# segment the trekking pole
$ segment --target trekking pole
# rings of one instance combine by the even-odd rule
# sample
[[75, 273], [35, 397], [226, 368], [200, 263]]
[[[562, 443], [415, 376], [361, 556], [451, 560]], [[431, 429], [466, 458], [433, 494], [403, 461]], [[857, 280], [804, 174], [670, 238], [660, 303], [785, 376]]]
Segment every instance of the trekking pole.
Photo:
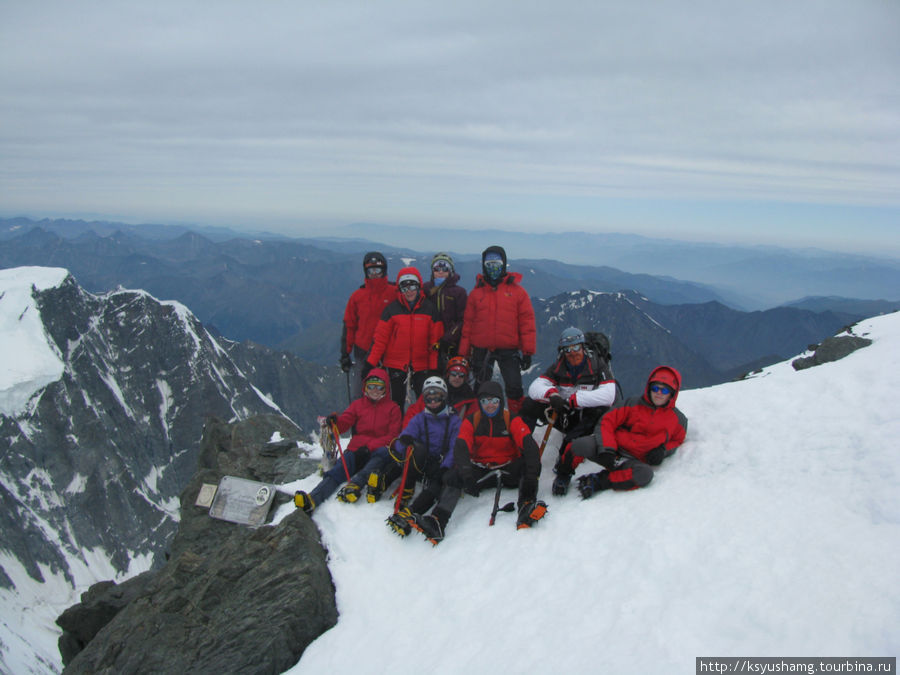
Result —
[[352, 402], [351, 383], [350, 376], [350, 372], [348, 371], [344, 374], [346, 374], [346, 379], [348, 399], [348, 405]]
[[401, 480], [396, 501], [395, 500], [394, 511], [395, 514], [399, 512], [400, 506], [403, 496], [408, 473], [409, 466], [414, 446], [411, 443], [407, 448]]
[[342, 448], [340, 440], [340, 435], [336, 424], [332, 423], [332, 431], [337, 448], [339, 453], [346, 477], [348, 483], [350, 480], [350, 476]]
[[545, 415], [547, 422], [547, 428], [544, 434], [539, 450], [539, 460], [542, 456], [552, 430], [555, 424], [557, 417], [556, 411], [549, 407]]

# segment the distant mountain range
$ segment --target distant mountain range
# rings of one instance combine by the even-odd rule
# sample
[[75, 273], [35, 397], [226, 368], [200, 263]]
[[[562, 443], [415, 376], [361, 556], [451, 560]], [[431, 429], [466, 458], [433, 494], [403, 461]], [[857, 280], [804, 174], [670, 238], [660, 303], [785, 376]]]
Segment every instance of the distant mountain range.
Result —
[[[466, 241], [466, 252], [482, 251], [488, 244], [504, 244], [510, 257], [563, 260], [570, 264], [609, 266], [635, 274], [643, 273], [689, 281], [714, 288], [727, 304], [739, 309], [763, 309], [787, 303], [808, 295], [873, 299], [900, 300], [900, 259], [830, 252], [813, 248], [791, 249], [769, 246], [739, 246], [649, 238], [635, 235], [614, 233], [555, 232], [543, 234], [482, 230], [457, 233], [453, 241]], [[333, 230], [333, 236], [364, 238], [431, 251], [440, 241], [432, 230], [360, 223]]]
[[[563, 261], [568, 265], [611, 269], [622, 276], [618, 287], [587, 285], [581, 287], [599, 290], [638, 290], [655, 301], [672, 304], [717, 300], [736, 309], [757, 310], [791, 303], [808, 296], [900, 301], [900, 259], [858, 255], [814, 249], [791, 249], [768, 246], [738, 246], [648, 238], [630, 234], [573, 232], [537, 234], [490, 230], [440, 230], [362, 223], [333, 228], [305, 238], [293, 239], [266, 232], [246, 233], [218, 227], [154, 225], [130, 225], [108, 222], [16, 218], [0, 220], [0, 242], [38, 227], [69, 239], [90, 232], [105, 236], [124, 231], [147, 239], [171, 239], [191, 231], [217, 243], [236, 238], [301, 243], [337, 253], [352, 255], [375, 249], [394, 252], [421, 252], [419, 260], [440, 250], [455, 252], [461, 261], [472, 261], [488, 245], [501, 244], [514, 261], [534, 260]], [[668, 280], [651, 289], [633, 281], [640, 274]], [[534, 294], [545, 297], [566, 289], [536, 290]], [[599, 274], [604, 281], [614, 282], [608, 269]], [[675, 294], [669, 299], [662, 292]], [[587, 275], [594, 279], [598, 272]]]
[[[119, 286], [145, 290], [159, 299], [175, 299], [187, 305], [208, 328], [230, 339], [286, 351], [331, 369], [336, 362], [344, 305], [351, 292], [361, 284], [361, 252], [376, 246], [370, 242], [307, 241], [276, 239], [224, 238], [225, 231], [217, 231], [215, 240], [177, 227], [152, 227], [147, 234], [140, 227], [60, 221], [15, 221], [0, 221], [0, 266], [52, 265], [66, 268], [90, 292], [106, 292]], [[551, 321], [551, 316], [567, 316], [568, 324], [603, 330], [613, 338], [616, 372], [627, 392], [640, 386], [650, 368], [663, 361], [681, 366], [688, 387], [724, 382], [748, 370], [792, 356], [847, 324], [864, 317], [866, 309], [889, 310], [893, 303], [833, 299], [812, 304], [813, 312], [801, 305], [747, 313], [731, 308], [711, 287], [654, 275], [626, 273], [613, 268], [572, 265], [545, 259], [511, 259], [510, 268], [520, 272], [537, 309], [540, 346], [533, 372], [553, 359], [561, 320]], [[432, 253], [383, 247], [391, 275], [408, 263], [426, 271]], [[456, 255], [463, 286], [470, 288], [481, 267], [479, 255]], [[584, 309], [581, 313], [566, 310], [575, 292]], [[331, 388], [346, 390], [338, 378]], [[825, 311], [833, 304], [840, 312]]]

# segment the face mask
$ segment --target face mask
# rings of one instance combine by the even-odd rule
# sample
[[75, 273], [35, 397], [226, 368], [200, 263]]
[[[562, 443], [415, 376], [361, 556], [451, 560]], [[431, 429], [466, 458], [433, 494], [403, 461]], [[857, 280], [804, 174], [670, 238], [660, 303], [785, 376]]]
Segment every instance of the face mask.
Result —
[[483, 265], [486, 277], [491, 281], [495, 281], [501, 278], [503, 273], [503, 262], [500, 260], [488, 260], [490, 261], [485, 261]]

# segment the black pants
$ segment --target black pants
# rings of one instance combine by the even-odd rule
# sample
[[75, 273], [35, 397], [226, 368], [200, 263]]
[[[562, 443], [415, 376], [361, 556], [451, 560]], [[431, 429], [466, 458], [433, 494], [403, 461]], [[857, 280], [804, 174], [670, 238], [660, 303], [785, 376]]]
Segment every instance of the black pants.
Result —
[[522, 385], [521, 364], [518, 350], [510, 349], [501, 349], [490, 351], [485, 348], [474, 347], [473, 351], [472, 364], [475, 380], [475, 388], [476, 394], [481, 383], [492, 379], [494, 363], [498, 364], [504, 384], [504, 389], [507, 401], [521, 399], [524, 395], [524, 390]]
[[[389, 375], [392, 400], [393, 400], [400, 406], [401, 410], [405, 412], [407, 405], [406, 401], [407, 375], [407, 371], [399, 369], [389, 368], [387, 370]], [[418, 371], [410, 374], [411, 379], [410, 384], [413, 390], [413, 403], [421, 395], [423, 384], [430, 371]]]
[[595, 462], [603, 466], [610, 482], [609, 487], [614, 490], [623, 491], [644, 487], [652, 481], [654, 473], [652, 468], [647, 464], [636, 459], [627, 454], [617, 451], [605, 450], [599, 447], [594, 435], [577, 440], [572, 446], [572, 454]]

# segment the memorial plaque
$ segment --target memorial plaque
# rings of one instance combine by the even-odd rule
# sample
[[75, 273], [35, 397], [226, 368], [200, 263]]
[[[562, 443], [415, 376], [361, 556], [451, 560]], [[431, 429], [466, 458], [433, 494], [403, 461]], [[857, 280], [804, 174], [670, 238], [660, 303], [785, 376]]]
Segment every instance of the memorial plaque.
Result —
[[273, 502], [276, 491], [275, 486], [232, 476], [224, 476], [220, 482], [209, 512], [212, 517], [232, 522], [256, 527], [264, 523]]

